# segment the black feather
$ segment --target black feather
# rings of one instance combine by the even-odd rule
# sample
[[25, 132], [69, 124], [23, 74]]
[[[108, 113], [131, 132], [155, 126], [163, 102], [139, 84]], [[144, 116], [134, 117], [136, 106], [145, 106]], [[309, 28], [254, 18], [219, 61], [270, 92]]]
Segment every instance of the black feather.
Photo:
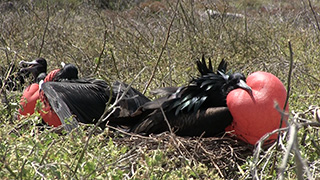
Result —
[[[96, 123], [103, 113], [105, 111], [106, 105], [111, 95], [111, 103], [115, 102], [116, 98], [121, 96], [125, 91], [127, 89], [128, 85], [118, 82], [114, 83], [112, 89], [112, 96], [110, 93], [110, 88], [106, 82], [102, 80], [92, 79], [77, 79], [75, 80], [67, 80], [59, 82], [47, 82], [42, 85], [42, 90], [49, 101], [50, 105], [57, 114], [61, 122], [73, 116], [72, 120], [75, 121], [75, 120], [80, 122], [89, 124]], [[127, 94], [124, 97], [118, 104], [119, 107], [113, 116], [127, 116], [137, 110], [142, 105], [150, 100], [133, 88], [129, 87]], [[69, 128], [75, 128], [73, 126]]]
[[[227, 62], [222, 59], [215, 74], [213, 71], [212, 64], [210, 58], [209, 60], [208, 66], [203, 56], [201, 60], [196, 61], [197, 66], [201, 76], [193, 79], [190, 82], [187, 86], [176, 88], [171, 88], [165, 91], [165, 96], [150, 102], [146, 103], [135, 112], [128, 116], [110, 119], [110, 122], [120, 125], [128, 126], [128, 131], [147, 135], [153, 133], [159, 133], [169, 130], [166, 119], [175, 133], [182, 136], [199, 136], [204, 134], [204, 136], [214, 136], [223, 133], [225, 129], [232, 121], [232, 117], [226, 105], [226, 98], [228, 93], [232, 90], [239, 87], [239, 82], [245, 81], [245, 77], [239, 73], [229, 75], [225, 74], [227, 66]], [[248, 88], [243, 85], [243, 82], [241, 88]]]
[[[92, 123], [100, 117], [104, 111], [107, 102], [109, 98], [109, 90], [107, 84], [103, 81], [99, 80], [87, 79], [80, 79], [76, 80], [60, 82], [47, 82], [43, 84], [41, 88], [49, 101], [50, 105], [57, 114], [61, 121], [68, 118], [74, 114], [79, 121], [83, 123]], [[59, 109], [60, 104], [65, 104], [69, 108]]]
[[223, 59], [222, 59], [218, 67], [217, 71], [219, 71], [225, 74], [227, 69], [227, 62]]
[[227, 66], [227, 64], [223, 59], [220, 64], [215, 74], [213, 71], [211, 60], [210, 58], [209, 60], [208, 66], [203, 56], [201, 60], [196, 61], [197, 66], [201, 76], [193, 79], [190, 81], [189, 85], [177, 88], [169, 88], [161, 91], [165, 96], [150, 102], [146, 103], [135, 112], [128, 116], [110, 119], [110, 122], [120, 125], [128, 126], [129, 131], [142, 134], [159, 133], [169, 130], [166, 119], [177, 135], [188, 136], [199, 136], [205, 132], [204, 136], [213, 136], [223, 132], [226, 127], [232, 122], [232, 117], [226, 105], [226, 97], [228, 92], [232, 89], [237, 88], [236, 82], [240, 78], [244, 79], [244, 76], [230, 76], [225, 74]]
[[64, 67], [59, 70], [53, 79], [53, 81], [60, 81], [65, 80], [78, 79], [78, 70], [75, 65], [71, 64], [66, 64]]

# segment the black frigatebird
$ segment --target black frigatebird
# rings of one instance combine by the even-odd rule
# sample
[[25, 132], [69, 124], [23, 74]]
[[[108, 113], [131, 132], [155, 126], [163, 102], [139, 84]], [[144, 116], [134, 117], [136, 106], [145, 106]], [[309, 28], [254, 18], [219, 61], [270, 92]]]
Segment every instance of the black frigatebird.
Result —
[[[44, 82], [51, 81], [59, 81], [65, 79], [78, 79], [78, 70], [74, 65], [70, 64], [64, 65], [61, 69], [57, 69], [52, 71], [47, 75], [47, 61], [43, 58], [39, 58], [30, 62], [24, 61], [20, 61], [19, 65], [23, 67], [21, 69], [19, 72], [22, 74], [33, 74], [33, 83], [27, 87], [24, 91], [20, 101], [21, 108], [19, 110], [19, 115], [30, 115], [34, 113], [36, 102], [40, 99], [39, 88], [39, 83], [42, 79]], [[41, 111], [44, 121], [53, 121], [58, 117], [47, 115]]]
[[223, 59], [219, 65], [217, 72], [213, 72], [210, 58], [208, 67], [203, 56], [202, 60], [197, 60], [197, 66], [201, 76], [190, 81], [189, 85], [177, 88], [166, 88], [156, 91], [167, 95], [165, 96], [144, 104], [134, 113], [127, 117], [118, 117], [110, 120], [110, 123], [116, 123], [121, 126], [127, 126], [131, 132], [147, 135], [153, 133], [159, 133], [170, 130], [170, 126], [176, 135], [185, 136], [214, 136], [222, 133], [228, 125], [230, 125], [233, 119], [226, 104], [226, 98], [228, 93], [232, 90], [237, 88], [241, 88], [251, 93], [251, 89], [245, 82], [245, 76], [239, 73], [231, 74], [230, 75], [226, 74], [227, 64]]
[[[19, 64], [22, 68], [18, 71], [17, 72], [18, 69], [14, 63], [10, 64], [10, 65], [6, 71], [5, 76], [1, 76], [0, 79], [0, 83], [1, 85], [6, 87], [6, 89], [14, 91], [19, 89], [19, 87], [23, 87], [23, 84], [27, 81], [24, 79], [30, 75], [28, 74], [33, 74], [33, 79], [32, 81], [33, 83], [37, 81], [38, 75], [39, 77], [40, 79], [44, 76], [47, 70], [47, 65], [46, 60], [42, 58], [39, 58], [31, 62], [21, 61], [20, 60]], [[1, 72], [2, 75], [5, 72]]]
[[[124, 93], [127, 88], [129, 88], [124, 97], [118, 104], [119, 109], [114, 112], [112, 116], [127, 116], [137, 110], [137, 108], [150, 101], [149, 99], [135, 89], [123, 83], [117, 81], [110, 87], [105, 81], [96, 79], [76, 79], [74, 80], [65, 80], [58, 82], [46, 82], [42, 84], [40, 88], [48, 101], [52, 109], [58, 116], [61, 122], [65, 127], [65, 129], [69, 131], [76, 127], [78, 122], [89, 124], [95, 124], [103, 114], [110, 97], [110, 102], [113, 103], [120, 96]], [[105, 122], [100, 127], [104, 128]], [[70, 123], [68, 124], [68, 119]]]
[[[61, 63], [63, 67], [52, 71], [46, 75], [47, 63], [45, 59], [41, 58], [31, 62], [22, 61], [20, 64], [29, 67], [22, 68], [21, 72], [28, 72], [32, 73], [36, 80], [32, 85], [25, 90], [21, 99], [20, 103], [22, 107], [19, 111], [21, 115], [33, 114], [35, 106], [37, 100], [40, 99], [43, 104], [42, 110], [40, 110], [40, 114], [45, 123], [51, 126], [59, 126], [62, 124], [66, 124], [66, 129], [70, 130], [76, 126], [78, 121], [85, 123], [95, 123], [103, 113], [110, 96], [111, 96], [111, 103], [113, 103], [117, 96], [121, 95], [127, 87], [125, 83], [116, 82], [113, 84], [111, 90], [106, 81], [94, 79], [78, 79], [78, 70], [74, 65]], [[130, 87], [123, 100], [118, 103], [120, 108], [113, 112], [114, 116], [125, 116], [135, 111], [140, 106], [150, 100], [133, 88]], [[40, 86], [42, 87], [39, 94], [39, 80], [43, 80]], [[69, 124], [64, 121], [69, 118], [71, 124]]]

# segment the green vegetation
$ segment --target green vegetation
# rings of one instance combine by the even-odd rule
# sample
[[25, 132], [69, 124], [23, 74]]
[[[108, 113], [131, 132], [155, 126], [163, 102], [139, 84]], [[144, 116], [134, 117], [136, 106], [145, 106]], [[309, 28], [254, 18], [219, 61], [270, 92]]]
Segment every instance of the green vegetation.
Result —
[[[149, 179], [272, 179], [281, 178], [281, 171], [286, 179], [309, 178], [320, 178], [319, 106], [320, 62], [320, 38], [319, 15], [320, 5], [318, 1], [299, 0], [270, 1], [255, 0], [171, 1], [143, 1], [131, 4], [126, 1], [96, 1], [97, 2], [111, 2], [103, 8], [92, 1], [68, 0], [50, 1], [4, 1], [0, 3], [0, 56], [1, 66], [8, 67], [11, 62], [17, 63], [21, 60], [31, 60], [41, 56], [49, 61], [49, 70], [59, 67], [61, 61], [77, 65], [82, 77], [88, 76], [105, 79], [112, 82], [119, 79], [128, 83], [133, 82], [133, 86], [141, 91], [146, 91], [147, 97], [154, 98], [148, 90], [166, 86], [177, 86], [187, 84], [190, 79], [196, 75], [195, 60], [203, 55], [212, 58], [216, 68], [222, 57], [229, 62], [229, 69], [243, 72], [247, 75], [255, 71], [266, 71], [275, 74], [287, 87], [290, 59], [289, 40], [292, 44], [293, 58], [293, 71], [290, 87], [290, 122], [297, 125], [296, 139], [285, 130], [281, 136], [280, 146], [262, 150], [256, 148], [253, 155], [251, 147], [231, 138], [183, 138], [165, 134], [149, 137], [142, 137], [119, 132], [110, 129], [92, 132], [94, 126], [81, 126], [78, 131], [65, 135], [54, 129], [40, 129], [36, 124], [40, 122], [39, 114], [35, 114], [25, 119], [17, 120], [18, 102], [22, 92], [8, 92], [2, 91], [0, 109], [0, 179]], [[244, 18], [228, 18], [223, 16], [216, 18], [209, 18], [205, 12], [206, 8], [221, 12], [243, 13]], [[146, 68], [137, 79], [133, 79], [145, 66]], [[289, 155], [288, 148], [292, 143], [294, 147]], [[304, 161], [299, 160], [299, 152]], [[289, 160], [284, 162], [286, 154]]]

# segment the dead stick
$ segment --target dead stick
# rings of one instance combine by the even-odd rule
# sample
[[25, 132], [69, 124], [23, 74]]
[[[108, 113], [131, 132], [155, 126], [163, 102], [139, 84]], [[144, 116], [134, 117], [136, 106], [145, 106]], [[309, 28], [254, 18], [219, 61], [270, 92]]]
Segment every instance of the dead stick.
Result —
[[155, 75], [156, 70], [161, 59], [163, 53], [166, 47], [170, 34], [171, 28], [175, 19], [177, 13], [178, 3], [179, 5], [179, 0], [177, 0], [176, 6], [175, 7], [174, 14], [171, 21], [169, 26], [168, 29], [165, 41], [162, 47], [161, 51], [159, 55], [155, 66], [154, 67], [153, 71], [149, 80], [143, 92], [144, 95], [146, 91], [151, 83], [151, 82], [153, 79]]

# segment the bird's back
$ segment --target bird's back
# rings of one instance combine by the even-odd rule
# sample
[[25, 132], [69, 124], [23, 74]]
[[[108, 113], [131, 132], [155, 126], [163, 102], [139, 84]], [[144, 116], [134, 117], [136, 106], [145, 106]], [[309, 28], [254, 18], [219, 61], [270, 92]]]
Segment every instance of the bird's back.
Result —
[[154, 91], [158, 93], [164, 94], [164, 96], [153, 101], [145, 103], [134, 113], [127, 117], [116, 118], [113, 122], [118, 123], [129, 127], [131, 132], [143, 134], [159, 133], [170, 130], [169, 126], [177, 135], [186, 136], [199, 136], [204, 133], [205, 136], [213, 136], [223, 132], [225, 128], [232, 122], [232, 117], [226, 105], [226, 95], [222, 87], [227, 81], [226, 76], [223, 75], [226, 70], [226, 65], [225, 60], [221, 62], [216, 73], [213, 72], [211, 63], [207, 66], [203, 58], [202, 61], [197, 61], [198, 69], [201, 74], [199, 77], [190, 81], [189, 85], [177, 88], [166, 88]]

